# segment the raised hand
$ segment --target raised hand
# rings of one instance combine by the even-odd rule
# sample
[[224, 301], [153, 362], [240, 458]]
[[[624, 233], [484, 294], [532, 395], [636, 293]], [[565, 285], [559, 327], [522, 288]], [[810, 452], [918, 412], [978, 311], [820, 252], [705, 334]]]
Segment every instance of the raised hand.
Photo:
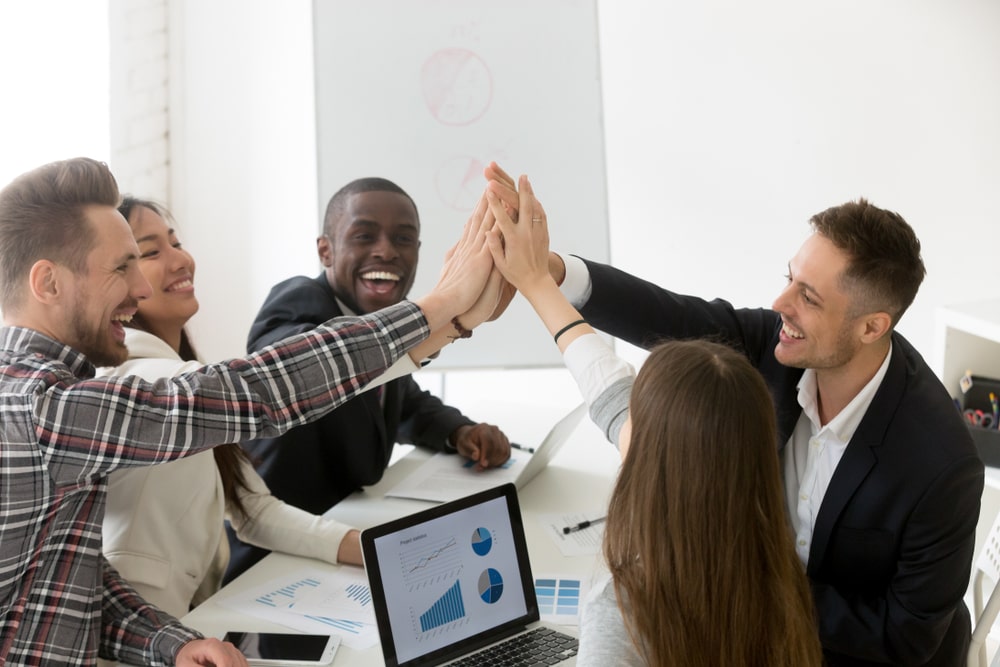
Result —
[[417, 301], [423, 310], [432, 330], [447, 324], [454, 317], [469, 310], [481, 297], [493, 267], [493, 262], [486, 240], [486, 234], [494, 223], [494, 216], [483, 196], [465, 226], [458, 242], [447, 252], [438, 282], [432, 291]]
[[[549, 237], [544, 209], [536, 197], [526, 176], [521, 176], [519, 184], [517, 209], [520, 213], [518, 223], [509, 216], [507, 203], [492, 187], [488, 188], [487, 196], [492, 213], [496, 220], [496, 226], [489, 234], [489, 245], [495, 264], [507, 280], [526, 295], [535, 286], [552, 279], [549, 272]], [[499, 181], [491, 181], [491, 187]]]
[[484, 170], [484, 175], [487, 180], [487, 188], [495, 194], [503, 202], [506, 213], [516, 223], [519, 218], [518, 210], [519, 202], [519, 195], [513, 178], [508, 174], [493, 161]]

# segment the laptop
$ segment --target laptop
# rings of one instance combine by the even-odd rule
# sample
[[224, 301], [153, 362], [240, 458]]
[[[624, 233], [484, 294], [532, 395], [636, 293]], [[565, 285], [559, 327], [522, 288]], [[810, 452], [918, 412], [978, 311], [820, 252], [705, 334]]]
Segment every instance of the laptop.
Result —
[[534, 453], [512, 448], [510, 459], [501, 466], [477, 472], [473, 463], [459, 456], [441, 453], [433, 456], [387, 491], [385, 496], [444, 502], [454, 500], [482, 490], [505, 483], [513, 483], [520, 489], [542, 470], [569, 439], [587, 412], [587, 405], [583, 402], [556, 422]]
[[[542, 635], [545, 642], [564, 642], [554, 650], [563, 661], [548, 664], [575, 665], [577, 628], [546, 624], [540, 617], [515, 484], [508, 483], [362, 531], [361, 544], [383, 656], [387, 667], [412, 667], [428, 665], [475, 665], [487, 662], [481, 651], [494, 652]], [[528, 648], [533, 662], [542, 650]]]

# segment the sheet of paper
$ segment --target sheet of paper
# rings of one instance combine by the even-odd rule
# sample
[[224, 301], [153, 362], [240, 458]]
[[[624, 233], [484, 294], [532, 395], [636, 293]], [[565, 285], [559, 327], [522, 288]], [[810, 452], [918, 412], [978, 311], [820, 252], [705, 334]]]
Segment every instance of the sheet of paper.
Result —
[[305, 633], [335, 634], [340, 636], [344, 644], [354, 649], [362, 650], [377, 645], [378, 637], [368, 584], [363, 570], [343, 568], [334, 572], [311, 570], [290, 573], [287, 577], [277, 578], [246, 591], [219, 599], [219, 604], [243, 613], [274, 622]]
[[566, 534], [562, 531], [564, 527], [576, 525], [582, 521], [594, 519], [604, 515], [604, 509], [585, 513], [581, 512], [557, 514], [540, 514], [537, 518], [552, 541], [557, 545], [564, 556], [570, 556], [593, 555], [599, 553], [603, 539], [604, 523], [598, 523], [587, 528]]
[[423, 463], [414, 471], [386, 492], [386, 496], [445, 502], [469, 495], [508, 482], [515, 483], [518, 476], [528, 462], [531, 455], [512, 449], [510, 459], [501, 466], [477, 472], [474, 463], [460, 456], [452, 454], [437, 453]]
[[586, 582], [581, 579], [550, 574], [536, 574], [534, 578], [536, 595], [538, 602], [541, 620], [564, 625], [579, 625], [581, 605], [586, 596], [589, 586]]

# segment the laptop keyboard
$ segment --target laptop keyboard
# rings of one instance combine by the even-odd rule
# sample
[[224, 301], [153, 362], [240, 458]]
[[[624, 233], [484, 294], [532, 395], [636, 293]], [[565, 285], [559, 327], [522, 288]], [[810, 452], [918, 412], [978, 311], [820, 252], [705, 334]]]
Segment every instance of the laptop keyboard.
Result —
[[577, 654], [578, 639], [545, 627], [539, 627], [482, 650], [456, 662], [449, 663], [449, 667], [479, 667], [483, 666], [512, 667], [529, 667], [555, 665]]

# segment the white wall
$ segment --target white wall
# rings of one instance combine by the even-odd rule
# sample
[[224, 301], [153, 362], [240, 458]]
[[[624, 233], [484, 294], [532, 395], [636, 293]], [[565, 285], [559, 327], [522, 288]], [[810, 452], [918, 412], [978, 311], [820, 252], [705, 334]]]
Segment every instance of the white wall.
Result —
[[190, 328], [205, 360], [243, 355], [248, 327], [272, 284], [292, 275], [319, 272], [314, 250], [317, 225], [312, 74], [311, 4], [303, 0], [280, 2], [225, 0], [206, 2], [172, 0], [170, 20], [171, 70], [171, 205], [184, 241], [198, 261], [196, 284], [201, 310]]
[[[606, 0], [599, 1], [613, 264], [673, 289], [704, 296], [725, 296], [738, 305], [769, 305], [782, 285], [786, 263], [807, 233], [810, 214], [861, 195], [904, 215], [923, 241], [928, 279], [899, 329], [930, 357], [933, 311], [938, 305], [998, 296], [995, 196], [1000, 173], [1000, 4], [989, 0], [852, 0], [819, 3], [719, 0], [698, 3]], [[200, 260], [198, 286], [202, 307], [194, 332], [207, 359], [242, 354], [245, 331], [271, 284], [292, 274], [317, 272], [313, 249], [316, 225], [310, 8], [305, 0], [284, 3], [175, 0], [171, 4], [172, 88], [172, 205], [187, 244]], [[453, 374], [462, 390], [451, 402], [497, 385], [475, 375]], [[539, 373], [561, 387], [561, 370]], [[552, 155], [552, 161], [573, 161], [573, 155]], [[531, 382], [544, 394], [549, 381]], [[372, 48], [392, 48], [374, 38]], [[506, 165], [518, 172], [516, 155]]]
[[613, 263], [672, 289], [707, 296], [724, 295], [738, 305], [769, 305], [783, 283], [784, 267], [807, 232], [809, 215], [860, 195], [904, 215], [921, 238], [928, 275], [913, 307], [900, 323], [900, 331], [930, 358], [935, 306], [1000, 295], [996, 245], [990, 241], [1000, 222], [994, 199], [1000, 173], [1000, 4], [989, 0], [925, 1], [909, 0], [806, 3], [770, 0], [762, 2], [719, 1], [694, 3], [602, 2], [601, 19]]
[[108, 111], [108, 0], [38, 0], [33, 2], [0, 2], [0, 83], [2, 90], [0, 109], [0, 188], [22, 173], [49, 162], [84, 155], [103, 160], [109, 156]]

